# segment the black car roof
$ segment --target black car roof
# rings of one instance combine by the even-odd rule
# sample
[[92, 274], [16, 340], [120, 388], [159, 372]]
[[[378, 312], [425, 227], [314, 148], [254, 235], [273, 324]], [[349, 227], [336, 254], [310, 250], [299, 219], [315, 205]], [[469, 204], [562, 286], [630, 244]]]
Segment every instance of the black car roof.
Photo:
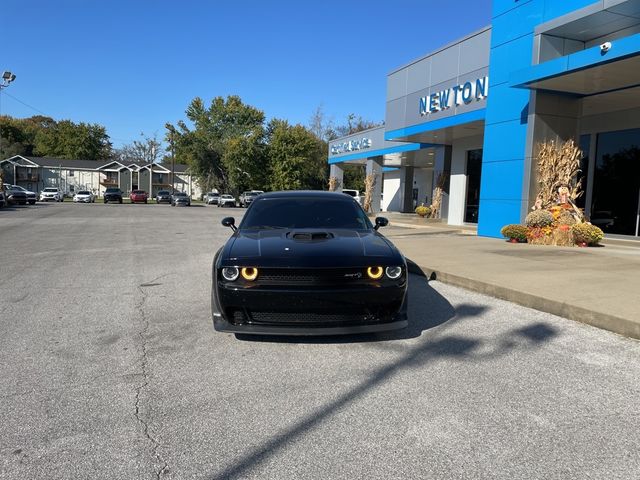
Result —
[[328, 198], [326, 199], [335, 198], [340, 199], [351, 198], [340, 192], [335, 192], [315, 190], [293, 190], [289, 191], [283, 191], [271, 192], [260, 194], [260, 199], [275, 198]]

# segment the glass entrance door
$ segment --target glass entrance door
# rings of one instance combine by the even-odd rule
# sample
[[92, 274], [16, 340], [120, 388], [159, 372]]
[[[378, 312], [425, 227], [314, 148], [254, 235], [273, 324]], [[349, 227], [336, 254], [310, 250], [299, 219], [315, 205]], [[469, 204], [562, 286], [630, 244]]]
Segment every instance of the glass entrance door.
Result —
[[640, 128], [598, 134], [591, 211], [591, 222], [601, 228], [606, 233], [638, 236], [640, 205]]
[[478, 223], [478, 215], [480, 192], [480, 185], [483, 149], [477, 149], [467, 151], [467, 163], [466, 170], [467, 184], [464, 222], [469, 223]]

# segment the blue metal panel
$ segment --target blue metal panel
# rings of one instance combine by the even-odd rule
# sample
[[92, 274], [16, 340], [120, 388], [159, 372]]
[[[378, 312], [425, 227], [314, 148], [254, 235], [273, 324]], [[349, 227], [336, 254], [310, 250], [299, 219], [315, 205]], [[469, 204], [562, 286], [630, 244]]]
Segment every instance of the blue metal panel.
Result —
[[509, 81], [510, 71], [524, 69], [532, 65], [532, 55], [524, 52], [532, 52], [533, 46], [533, 33], [494, 48], [491, 50], [490, 65], [490, 70], [491, 74], [490, 78], [491, 90], [495, 86]]
[[503, 14], [508, 11], [520, 6], [531, 1], [532, 0], [494, 0], [493, 2], [492, 17], [496, 17]]
[[477, 110], [441, 119], [423, 123], [404, 128], [385, 132], [385, 140], [391, 140], [404, 137], [418, 133], [426, 132], [454, 126], [479, 120], [483, 120], [485, 117], [485, 109], [479, 109]]
[[410, 144], [402, 145], [385, 149], [371, 150], [364, 151], [352, 154], [328, 159], [328, 163], [331, 164], [343, 163], [343, 162], [361, 159], [365, 159], [394, 153], [412, 151], [418, 150], [424, 148], [434, 147], [439, 145], [411, 143]]
[[583, 8], [596, 2], [593, 0], [545, 0], [543, 22], [546, 22], [576, 10]]
[[482, 169], [480, 200], [512, 200], [520, 202], [522, 195], [522, 187], [524, 163], [524, 158], [514, 159], [515, 160], [496, 162], [483, 162]]
[[[634, 56], [640, 55], [640, 34], [636, 34], [612, 42], [613, 46], [608, 52], [602, 54], [599, 47], [595, 47], [581, 51], [514, 72], [510, 75], [509, 85], [524, 87], [528, 84], [542, 80], [563, 75], [595, 66]], [[492, 98], [495, 92], [492, 88]]]
[[[483, 157], [483, 169], [485, 163], [494, 162], [499, 162], [521, 158], [525, 155], [525, 148], [527, 128], [527, 124], [522, 124], [520, 120], [514, 120], [495, 124], [485, 125], [484, 148]], [[485, 177], [484, 170], [481, 178]]]
[[520, 223], [520, 212], [521, 202], [514, 200], [490, 200], [481, 200], [479, 211], [478, 235], [488, 237], [501, 238], [500, 230], [504, 225], [511, 224], [516, 224]]
[[[526, 35], [532, 33], [535, 27], [542, 22], [542, 4], [541, 0], [533, 0], [503, 14], [493, 19], [492, 24], [492, 36], [491, 43], [493, 47], [506, 43], [515, 39]], [[528, 55], [531, 59], [532, 52], [530, 51], [522, 54]]]
[[[491, 87], [491, 95], [495, 98], [499, 98], [500, 101], [492, 102], [491, 108], [488, 109], [485, 119], [485, 125], [515, 120], [526, 121], [526, 117], [528, 113], [528, 105], [530, 94], [528, 90], [514, 88], [504, 83], [500, 85]], [[513, 105], [523, 105], [524, 107], [519, 111], [513, 108]], [[492, 97], [489, 101], [493, 101]]]

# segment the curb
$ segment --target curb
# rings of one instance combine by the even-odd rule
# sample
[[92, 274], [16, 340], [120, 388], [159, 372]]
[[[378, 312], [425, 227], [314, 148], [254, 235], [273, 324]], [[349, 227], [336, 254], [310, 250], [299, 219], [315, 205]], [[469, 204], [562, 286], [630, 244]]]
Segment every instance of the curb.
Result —
[[408, 269], [410, 273], [416, 273], [429, 279], [434, 280], [511, 302], [530, 308], [610, 331], [628, 337], [640, 340], [640, 323], [602, 312], [598, 312], [551, 299], [468, 278], [445, 272], [438, 271], [424, 266], [419, 266], [413, 262], [408, 263]]

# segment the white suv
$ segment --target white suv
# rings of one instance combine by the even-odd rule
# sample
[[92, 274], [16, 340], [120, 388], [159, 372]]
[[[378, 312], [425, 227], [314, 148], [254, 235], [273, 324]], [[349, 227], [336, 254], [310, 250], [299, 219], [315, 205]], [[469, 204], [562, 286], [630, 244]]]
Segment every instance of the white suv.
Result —
[[361, 205], [362, 205], [362, 197], [360, 196], [360, 192], [357, 190], [347, 189], [343, 189], [342, 192], [352, 197]]
[[40, 201], [47, 201], [51, 200], [55, 201], [60, 202], [64, 201], [64, 197], [63, 193], [54, 187], [45, 187], [40, 193]]

